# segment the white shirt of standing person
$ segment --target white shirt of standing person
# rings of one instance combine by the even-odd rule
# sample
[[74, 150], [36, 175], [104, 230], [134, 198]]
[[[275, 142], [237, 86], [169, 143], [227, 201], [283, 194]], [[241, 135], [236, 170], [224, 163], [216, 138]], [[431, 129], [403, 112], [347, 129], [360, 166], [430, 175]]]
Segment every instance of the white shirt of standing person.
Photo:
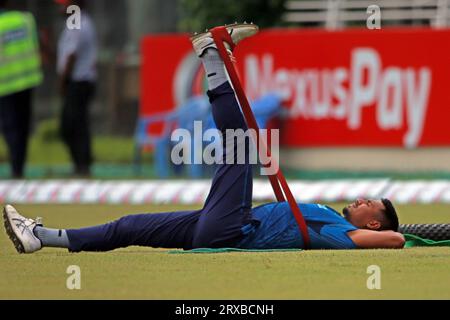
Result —
[[83, 12], [81, 15], [81, 29], [70, 29], [65, 26], [65, 27], [59, 39], [57, 57], [57, 71], [59, 75], [63, 74], [67, 64], [68, 59], [70, 55], [75, 54], [76, 58], [75, 64], [70, 79], [73, 81], [87, 81], [94, 82], [97, 78], [97, 72], [96, 68], [97, 58], [97, 43], [95, 27], [89, 15]]

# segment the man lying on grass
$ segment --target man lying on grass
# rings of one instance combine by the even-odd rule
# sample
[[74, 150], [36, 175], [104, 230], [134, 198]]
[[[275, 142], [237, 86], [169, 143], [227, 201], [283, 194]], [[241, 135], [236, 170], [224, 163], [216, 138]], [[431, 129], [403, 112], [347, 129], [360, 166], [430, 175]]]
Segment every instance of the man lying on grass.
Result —
[[[237, 139], [239, 143], [231, 143], [226, 135], [226, 129], [248, 129], [235, 97], [234, 91], [228, 82], [223, 62], [219, 55], [211, 34], [208, 32], [192, 37], [192, 43], [205, 68], [209, 87], [208, 95], [211, 103], [213, 116], [217, 127], [222, 134], [224, 160], [231, 151], [235, 161], [230, 164], [228, 160], [219, 165], [212, 182], [211, 189], [202, 210], [146, 214], [126, 216], [111, 223], [87, 228], [66, 230], [45, 228], [34, 220], [23, 217], [12, 206], [7, 205], [4, 210], [5, 228], [17, 251], [21, 253], [32, 253], [44, 247], [68, 248], [70, 252], [91, 251], [106, 251], [135, 245], [152, 247], [193, 249], [194, 248], [220, 248], [229, 247], [247, 249], [273, 249], [304, 248], [303, 240], [295, 219], [287, 202], [279, 203], [269, 203], [252, 209], [252, 167], [248, 161], [241, 162], [237, 161], [237, 148], [244, 148], [248, 158], [249, 144], [248, 139]], [[398, 227], [398, 220], [395, 209], [388, 199], [381, 200], [358, 200], [343, 209], [343, 216], [331, 208], [320, 204], [299, 204], [301, 210], [307, 223], [312, 249], [400, 248], [404, 246], [404, 237], [396, 231]], [[253, 25], [234, 25], [226, 27], [235, 45], [241, 40], [256, 33], [259, 29]]]

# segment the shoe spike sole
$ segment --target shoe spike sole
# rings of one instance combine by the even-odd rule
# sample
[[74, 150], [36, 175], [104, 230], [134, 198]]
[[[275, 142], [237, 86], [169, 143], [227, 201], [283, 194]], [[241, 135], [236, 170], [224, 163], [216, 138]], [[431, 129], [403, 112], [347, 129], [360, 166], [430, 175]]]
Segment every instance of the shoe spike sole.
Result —
[[4, 224], [6, 232], [11, 241], [13, 242], [14, 246], [18, 253], [25, 253], [25, 250], [22, 244], [16, 235], [13, 230], [10, 222], [7, 216], [6, 209], [4, 209], [3, 212]]
[[[226, 27], [232, 27], [240, 25], [253, 25], [253, 22], [249, 23], [245, 22], [243, 23], [234, 22], [236, 23], [228, 24], [223, 25]], [[209, 32], [209, 29], [207, 29], [203, 32], [194, 32], [191, 36], [191, 41], [193, 38], [197, 38], [197, 37]]]

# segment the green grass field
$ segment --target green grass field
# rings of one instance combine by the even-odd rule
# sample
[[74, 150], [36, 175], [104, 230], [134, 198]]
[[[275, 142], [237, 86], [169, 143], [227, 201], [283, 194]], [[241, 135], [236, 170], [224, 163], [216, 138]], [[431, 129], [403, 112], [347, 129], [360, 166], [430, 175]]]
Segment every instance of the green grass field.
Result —
[[[87, 253], [71, 254], [64, 250], [46, 249], [32, 255], [18, 255], [2, 230], [0, 237], [0, 299], [227, 299], [450, 299], [450, 248], [419, 248], [395, 250], [315, 251], [296, 252], [252, 253], [188, 254], [180, 255], [168, 254], [167, 250], [135, 247], [106, 253]], [[46, 225], [50, 227], [73, 228], [102, 223], [119, 217], [125, 214], [158, 211], [169, 211], [188, 207], [160, 206], [156, 207], [140, 206], [70, 205], [21, 205], [17, 208], [30, 217], [42, 216]], [[450, 222], [450, 205], [413, 205], [399, 207], [401, 223], [417, 223]], [[70, 290], [66, 289], [67, 269], [71, 265], [78, 265], [81, 269], [81, 290]], [[365, 284], [369, 276], [366, 272], [369, 265], [378, 265], [381, 269], [381, 290], [368, 290]]]

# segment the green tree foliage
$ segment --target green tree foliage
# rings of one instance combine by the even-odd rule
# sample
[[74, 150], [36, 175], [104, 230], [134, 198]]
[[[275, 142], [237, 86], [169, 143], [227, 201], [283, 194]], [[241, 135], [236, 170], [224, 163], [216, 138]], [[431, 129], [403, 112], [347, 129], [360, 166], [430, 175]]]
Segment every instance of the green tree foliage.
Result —
[[202, 32], [207, 28], [211, 28], [218, 25], [229, 24], [235, 22], [252, 22], [258, 25], [262, 28], [277, 26], [281, 24], [281, 14], [285, 11], [284, 7], [286, 0], [194, 0], [180, 0], [180, 5], [179, 9], [180, 18], [179, 27], [180, 31], [195, 32]]

